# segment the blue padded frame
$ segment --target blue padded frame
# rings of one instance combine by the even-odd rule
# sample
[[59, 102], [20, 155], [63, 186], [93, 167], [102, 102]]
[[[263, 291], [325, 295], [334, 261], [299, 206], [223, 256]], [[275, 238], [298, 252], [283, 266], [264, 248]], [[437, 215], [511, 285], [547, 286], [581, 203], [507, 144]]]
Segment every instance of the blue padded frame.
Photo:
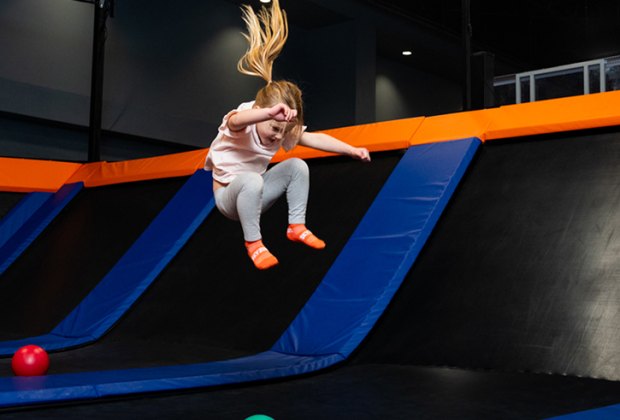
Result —
[[15, 207], [3, 220], [2, 233], [4, 242], [0, 248], [0, 275], [4, 272], [28, 247], [62, 210], [77, 194], [84, 187], [82, 183], [66, 184], [53, 194], [41, 193], [31, 193]]
[[375, 200], [334, 264], [309, 301], [272, 349], [287, 354], [310, 354], [314, 355], [338, 353], [346, 358], [360, 343], [381, 315], [413, 264], [481, 143], [478, 139], [470, 139], [412, 147], [404, 157]]
[[397, 166], [322, 283], [287, 330], [269, 351], [243, 358], [211, 363], [72, 374], [52, 375], [36, 378], [0, 378], [0, 406], [6, 406], [188, 388], [254, 381], [308, 373], [342, 362], [368, 333], [384, 310], [408, 272], [460, 181], [480, 144], [478, 139], [471, 138], [462, 140], [411, 147]]
[[603, 407], [569, 414], [556, 417], [552, 417], [552, 419], [571, 420], [615, 420], [620, 418], [620, 403], [615, 405], [607, 406]]
[[211, 173], [199, 169], [180, 189], [131, 247], [100, 282], [66, 318], [62, 321], [48, 334], [0, 343], [0, 355], [11, 355], [20, 347], [27, 344], [36, 344], [48, 350], [57, 350], [85, 344], [96, 340], [112, 327], [150, 285], [168, 263], [178, 252], [214, 207]]

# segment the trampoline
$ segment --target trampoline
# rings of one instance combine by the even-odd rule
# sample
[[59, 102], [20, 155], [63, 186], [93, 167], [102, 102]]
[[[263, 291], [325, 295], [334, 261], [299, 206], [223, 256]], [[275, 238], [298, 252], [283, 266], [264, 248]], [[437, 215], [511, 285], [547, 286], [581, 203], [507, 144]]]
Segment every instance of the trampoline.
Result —
[[[55, 377], [97, 371], [108, 377], [133, 368], [173, 369], [198, 363], [245, 359], [258, 352], [319, 359], [318, 366], [266, 377], [249, 375], [241, 380], [157, 390], [161, 392], [65, 397], [62, 406], [32, 406], [29, 402], [9, 404], [1, 412], [8, 418], [73, 418], [114, 416], [123, 418], [188, 416], [233, 419], [261, 412], [276, 418], [548, 418], [558, 416], [615, 416], [620, 408], [618, 307], [620, 303], [617, 256], [620, 245], [616, 207], [620, 200], [620, 179], [614, 167], [620, 156], [620, 130], [608, 123], [591, 123], [587, 132], [552, 128], [554, 134], [536, 135], [541, 125], [532, 128], [530, 119], [506, 128], [491, 113], [486, 121], [470, 113], [420, 121], [407, 128], [410, 149], [376, 152], [370, 165], [334, 157], [310, 160], [312, 182], [308, 224], [329, 243], [323, 253], [290, 244], [284, 237], [285, 203], [279, 203], [262, 218], [265, 239], [282, 263], [274, 272], [253, 271], [243, 251], [240, 228], [213, 211], [153, 282], [106, 335], [85, 347], [53, 352], [51, 373], [41, 381], [51, 383]], [[368, 314], [352, 331], [334, 329], [348, 316], [348, 308], [332, 319], [321, 318], [321, 307], [363, 305], [381, 271], [402, 272], [402, 282], [381, 289]], [[74, 201], [4, 276], [10, 274], [29, 253], [45, 255], [54, 242], [45, 238], [73, 209]], [[348, 270], [365, 262], [376, 248], [389, 268], [377, 267], [366, 279], [345, 277]], [[397, 217], [385, 217], [393, 207], [403, 207], [407, 221], [421, 215], [420, 227], [396, 233]], [[418, 182], [432, 192], [432, 200], [396, 193]], [[51, 322], [15, 329], [24, 336], [48, 330], [63, 317], [56, 314]], [[8, 358], [0, 361], [5, 389], [25, 383], [8, 378]], [[161, 194], [159, 209], [185, 179], [169, 179], [169, 194]], [[109, 188], [115, 197], [122, 188], [141, 189], [154, 181]], [[442, 131], [447, 118], [452, 118], [455, 141]], [[351, 128], [350, 132], [363, 145], [370, 133]], [[402, 239], [413, 255], [402, 257], [396, 242]], [[392, 148], [400, 134], [390, 131], [383, 140]], [[607, 103], [618, 94], [600, 94], [597, 99]], [[566, 109], [565, 99], [544, 105]], [[469, 132], [486, 141], [460, 136], [459, 130]], [[328, 334], [329, 348], [317, 337]], [[419, 178], [427, 165], [432, 176]], [[371, 138], [381, 133], [381, 128], [372, 127]], [[578, 120], [571, 128], [583, 128]], [[347, 288], [333, 290], [336, 283]]]

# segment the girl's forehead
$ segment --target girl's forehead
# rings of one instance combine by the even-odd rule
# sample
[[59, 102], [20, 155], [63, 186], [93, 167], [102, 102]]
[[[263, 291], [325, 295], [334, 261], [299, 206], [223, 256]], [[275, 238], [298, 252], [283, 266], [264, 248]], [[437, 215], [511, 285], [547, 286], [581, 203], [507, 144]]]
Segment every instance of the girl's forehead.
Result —
[[288, 133], [289, 132], [295, 128], [298, 124], [296, 121], [287, 122], [283, 121], [269, 120], [267, 122], [269, 127], [277, 129]]
[[276, 127], [276, 128], [285, 130], [289, 130], [296, 126], [298, 124], [295, 122], [288, 122], [271, 120], [271, 123], [272, 127]]

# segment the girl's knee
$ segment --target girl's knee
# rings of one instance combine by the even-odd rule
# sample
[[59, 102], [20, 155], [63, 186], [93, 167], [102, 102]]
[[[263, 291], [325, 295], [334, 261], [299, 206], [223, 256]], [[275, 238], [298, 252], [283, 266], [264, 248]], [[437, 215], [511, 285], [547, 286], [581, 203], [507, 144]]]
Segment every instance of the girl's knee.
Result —
[[303, 160], [299, 158], [291, 158], [286, 161], [290, 166], [293, 173], [297, 174], [297, 173], [306, 175], [309, 174], [309, 169], [307, 163]]
[[245, 173], [238, 176], [238, 181], [242, 183], [242, 188], [247, 190], [258, 191], [262, 190], [263, 186], [263, 178], [260, 174], [256, 173]]

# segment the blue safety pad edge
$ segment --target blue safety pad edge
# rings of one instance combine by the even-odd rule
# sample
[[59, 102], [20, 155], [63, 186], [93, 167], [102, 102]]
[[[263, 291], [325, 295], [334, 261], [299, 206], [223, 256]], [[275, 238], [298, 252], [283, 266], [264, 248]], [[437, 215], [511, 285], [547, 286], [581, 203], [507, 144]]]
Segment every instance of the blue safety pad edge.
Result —
[[601, 420], [615, 420], [620, 418], [620, 405], [619, 404], [583, 411], [569, 414], [555, 417], [550, 418], [552, 419], [573, 420], [588, 420], [592, 419]]
[[20, 347], [27, 344], [36, 344], [48, 350], [58, 350], [88, 343], [96, 340], [112, 327], [150, 285], [168, 263], [177, 253], [204, 220], [214, 207], [211, 173], [199, 169], [182, 187], [123, 256], [100, 282], [65, 319], [58, 324], [49, 334], [0, 343], [0, 355], [11, 355]]
[[0, 273], [1, 275], [27, 248], [74, 197], [84, 187], [82, 182], [65, 185], [46, 199], [38, 207], [34, 212], [30, 205], [36, 206], [39, 201], [44, 199], [45, 196], [41, 196], [34, 199], [29, 203], [27, 212], [33, 212], [23, 223], [6, 241], [0, 248]]
[[340, 355], [327, 355], [319, 357], [292, 356], [270, 351], [248, 357], [211, 363], [106, 371], [72, 374], [52, 375], [33, 377], [0, 378], [0, 407], [6, 407], [60, 401], [107, 397], [137, 393], [176, 390], [263, 380], [307, 373], [325, 368], [343, 360]]
[[398, 164], [324, 279], [298, 315], [271, 350], [289, 354], [314, 355], [340, 353], [346, 358], [366, 336], [385, 309], [410, 269], [474, 156], [481, 142], [475, 138], [410, 147]]
[[25, 223], [29, 221], [31, 217], [39, 210], [43, 204], [53, 196], [53, 193], [45, 192], [33, 192], [25, 195], [0, 221], [0, 248], [4, 246], [9, 239], [18, 231], [20, 230]]

